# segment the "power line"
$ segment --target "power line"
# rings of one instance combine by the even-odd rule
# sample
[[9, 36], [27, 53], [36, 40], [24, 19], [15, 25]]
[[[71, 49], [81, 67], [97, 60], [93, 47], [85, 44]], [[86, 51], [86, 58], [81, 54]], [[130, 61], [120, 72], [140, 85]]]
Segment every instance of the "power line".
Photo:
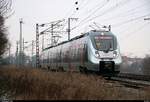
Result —
[[[73, 16], [76, 12], [77, 10], [73, 7], [70, 11], [70, 13], [73, 9], [74, 10], [72, 14], [71, 14], [67, 17], [67, 16], [63, 18], [72, 18], [70, 17]], [[82, 0], [82, 2], [78, 4], [80, 5], [78, 7], [81, 8], [80, 6], [81, 6], [85, 3], [88, 3], [88, 0]], [[67, 19], [63, 26], [61, 30], [62, 30], [66, 27], [64, 26], [67, 26], [68, 22]], [[75, 3], [77, 6], [78, 2], [78, 1], [76, 1]], [[82, 6], [85, 7], [85, 6], [86, 5]], [[85, 1], [87, 2], [84, 2]]]
[[[100, 1], [100, 3], [96, 2], [97, 5], [96, 6], [94, 5], [94, 7], [91, 8], [90, 10], [88, 10], [89, 8], [88, 6], [89, 6], [89, 4], [92, 4], [90, 2], [88, 2], [88, 0], [86, 0], [87, 2], [84, 5], [80, 7], [80, 5], [79, 5], [79, 8], [80, 8], [79, 13], [81, 11], [82, 12], [82, 11], [87, 11], [88, 10], [88, 12], [85, 12], [85, 13], [83, 12], [85, 14], [87, 15], [88, 13], [91, 13], [93, 11], [93, 9], [95, 9], [98, 8], [100, 6], [102, 0], [97, 0]], [[94, 3], [95, 3], [95, 0]], [[106, 1], [106, 0], [105, 0]], [[82, 14], [82, 13], [81, 14]]]
[[[122, 12], [117, 15], [113, 16], [109, 18], [102, 19], [103, 21], [109, 21], [110, 20], [118, 19], [119, 17], [125, 17], [126, 16], [132, 15], [136, 13], [139, 13], [139, 11], [136, 11], [136, 10], [141, 10], [141, 8], [145, 7], [144, 5], [145, 5], [146, 3], [143, 4], [139, 6], [136, 6], [135, 8], [132, 8], [133, 9], [127, 10], [126, 12]], [[126, 13], [127, 13], [127, 14]], [[126, 15], [125, 14], [126, 14]]]
[[[101, 4], [103, 5], [99, 7], [99, 4], [103, 3], [107, 3], [108, 1], [110, 0], [105, 0], [105, 1], [98, 3], [97, 7], [98, 5], [98, 8], [92, 7], [96, 9], [92, 12], [94, 14], [95, 13], [102, 8], [105, 4]], [[80, 22], [80, 23], [87, 19], [92, 15], [90, 14], [89, 16], [85, 18], [81, 21]], [[65, 26], [67, 23], [66, 21]], [[71, 30], [74, 29], [73, 27]], [[63, 29], [65, 27], [64, 25]], [[83, 2], [82, 1], [82, 3], [83, 3]], [[87, 1], [87, 3], [88, 3], [88, 2]], [[80, 3], [80, 5], [81, 5], [81, 4]], [[85, 8], [85, 5], [84, 6]], [[91, 8], [91, 10], [92, 10], [92, 9]], [[106, 1], [107, 1], [107, 2], [106, 2]]]
[[82, 20], [80, 21], [78, 25], [73, 28], [72, 30], [78, 27], [79, 26], [88, 19], [89, 19], [90, 16], [95, 13], [99, 10], [103, 8], [108, 2], [109, 1], [105, 2], [103, 2], [105, 3], [96, 9], [86, 17]]
[[[111, 0], [103, 0], [103, 2], [100, 0], [100, 2], [96, 2], [96, 6], [95, 4], [89, 11], [88, 9], [88, 13], [90, 13], [94, 11], [96, 12], [97, 10], [101, 8], [101, 6], [100, 5], [104, 2], [109, 2]], [[87, 12], [83, 13], [86, 14], [87, 14]]]
[[104, 10], [101, 14], [91, 18], [92, 19], [87, 20], [90, 21], [104, 15], [107, 13], [108, 13], [116, 9], [117, 8], [118, 8], [126, 4], [127, 2], [128, 4], [128, 0], [124, 0], [126, 1], [122, 1], [118, 3], [114, 6], [113, 6], [105, 11]]
[[[80, 4], [79, 6], [81, 10], [82, 9], [84, 8], [88, 5], [89, 1], [89, 0], [83, 0]], [[84, 2], [85, 1], [87, 2]]]
[[[116, 5], [111, 7], [111, 8], [108, 9], [104, 11], [99, 15], [91, 18], [90, 17], [85, 19], [86, 20], [83, 20], [76, 26], [71, 30], [75, 29], [80, 26], [80, 25], [83, 26], [83, 24], [81, 23], [86, 23], [97, 18], [98, 17], [102, 16], [111, 11], [114, 10], [119, 7], [126, 4], [127, 2], [128, 4], [128, 0], [124, 0], [126, 1], [122, 1], [117, 4], [117, 7]], [[106, 2], [106, 4], [107, 4], [107, 3]], [[122, 4], [122, 5], [121, 6], [121, 4]], [[104, 4], [104, 6], [105, 6], [105, 5]], [[87, 21], [87, 19], [88, 19], [88, 20]], [[81, 24], [82, 24], [82, 25], [81, 25]]]
[[[120, 30], [119, 33], [121, 34], [126, 32], [130, 30], [128, 29], [132, 29], [133, 28], [129, 27], [128, 28], [129, 24], [126, 28], [121, 26], [120, 27], [122, 27], [123, 30]], [[142, 23], [138, 20], [135, 21], [130, 23], [130, 25], [139, 25], [139, 23]], [[132, 24], [133, 23], [135, 24]], [[119, 29], [120, 29], [121, 28], [119, 28]]]
[[[68, 13], [67, 15], [69, 15], [64, 17], [65, 18], [69, 18], [74, 15], [75, 15], [75, 14], [78, 10], [80, 6], [84, 3], [85, 0], [81, 0], [83, 1], [79, 4], [77, 0], [76, 2], [74, 2], [73, 7]], [[78, 4], [80, 5], [79, 6], [75, 8], [74, 5], [77, 6]], [[71, 13], [69, 16], [70, 11]]]
[[[144, 24], [141, 26], [140, 26], [136, 29], [124, 36], [126, 37], [122, 37], [121, 41], [122, 40], [128, 41], [126, 40], [131, 37], [132, 36], [133, 36], [138, 32], [142, 30], [144, 28], [148, 26], [145, 26], [150, 24], [150, 23], [146, 23]], [[136, 34], [136, 36], [137, 36], [137, 35]]]
[[[72, 12], [70, 15], [70, 11], [71, 12], [75, 9], [73, 8], [69, 10], [69, 11], [64, 18], [66, 18], [72, 14]], [[73, 5], [74, 5], [74, 4], [73, 3]]]
[[142, 18], [150, 15], [150, 13], [148, 13], [148, 14], [134, 18], [121, 22], [116, 24], [112, 24], [113, 27], [116, 27], [121, 26], [128, 23]]

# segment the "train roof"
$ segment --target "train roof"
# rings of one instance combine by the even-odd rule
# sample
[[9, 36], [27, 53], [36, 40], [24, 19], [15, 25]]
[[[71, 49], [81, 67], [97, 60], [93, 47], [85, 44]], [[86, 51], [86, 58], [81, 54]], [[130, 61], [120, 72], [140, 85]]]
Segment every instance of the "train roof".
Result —
[[110, 32], [112, 31], [99, 30], [92, 30], [89, 32], [87, 32], [91, 35], [100, 34], [104, 33], [106, 35], [111, 35], [109, 34], [114, 35]]
[[71, 41], [81, 38], [88, 35], [87, 34], [87, 33], [80, 35], [73, 38], [68, 41], [64, 41], [60, 43], [59, 43], [56, 45], [48, 47], [43, 50], [44, 51], [50, 48], [58, 46]]
[[64, 41], [60, 43], [59, 43], [56, 45], [48, 47], [42, 50], [44, 51], [51, 48], [61, 45], [74, 40], [84, 37], [90, 35], [98, 34], [104, 32], [111, 32], [109, 31], [101, 31], [95, 30], [91, 30], [91, 31], [83, 34], [82, 32], [82, 35], [77, 36], [73, 38], [68, 41]]

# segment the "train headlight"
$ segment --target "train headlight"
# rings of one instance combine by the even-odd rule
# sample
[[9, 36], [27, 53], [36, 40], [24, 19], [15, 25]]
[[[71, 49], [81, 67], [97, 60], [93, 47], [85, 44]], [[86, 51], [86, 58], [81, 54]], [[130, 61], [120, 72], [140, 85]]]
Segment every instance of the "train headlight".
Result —
[[100, 58], [99, 52], [97, 51], [95, 51], [95, 56], [98, 58]]
[[117, 58], [118, 55], [117, 52], [118, 51], [114, 51], [113, 53], [113, 57], [116, 58]]

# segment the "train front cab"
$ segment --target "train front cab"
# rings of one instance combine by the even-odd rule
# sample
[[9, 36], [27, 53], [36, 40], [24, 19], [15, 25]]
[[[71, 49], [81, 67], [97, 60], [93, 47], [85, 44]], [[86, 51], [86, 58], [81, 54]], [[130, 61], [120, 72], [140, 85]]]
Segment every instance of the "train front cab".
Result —
[[119, 67], [121, 63], [121, 58], [119, 48], [116, 37], [108, 32], [104, 32], [107, 34], [93, 34], [91, 37], [92, 44], [91, 48], [94, 56], [95, 58], [90, 57], [92, 58], [90, 59], [94, 61], [90, 61], [96, 64], [96, 62], [98, 66], [97, 67], [98, 73], [102, 74], [106, 75], [104, 74], [113, 75], [118, 74], [120, 71]]

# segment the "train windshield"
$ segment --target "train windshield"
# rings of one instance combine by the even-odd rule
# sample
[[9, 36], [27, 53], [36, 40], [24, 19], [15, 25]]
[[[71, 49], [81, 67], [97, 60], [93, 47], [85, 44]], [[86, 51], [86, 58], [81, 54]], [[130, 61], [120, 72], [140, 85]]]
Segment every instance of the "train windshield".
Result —
[[95, 35], [94, 38], [94, 43], [96, 44], [94, 44], [97, 50], [106, 51], [110, 51], [118, 49], [117, 48], [117, 42], [115, 37], [111, 35]]

